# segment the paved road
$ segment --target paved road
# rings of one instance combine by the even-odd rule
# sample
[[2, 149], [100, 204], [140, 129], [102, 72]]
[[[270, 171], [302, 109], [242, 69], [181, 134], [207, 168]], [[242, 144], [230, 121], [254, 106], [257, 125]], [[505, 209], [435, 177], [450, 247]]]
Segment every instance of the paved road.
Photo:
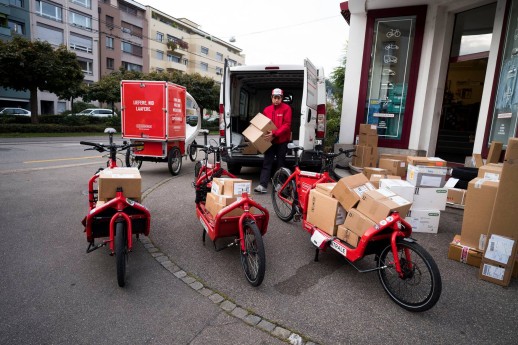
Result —
[[[272, 212], [268, 233], [264, 237], [267, 259], [266, 277], [259, 289], [248, 286], [241, 269], [238, 251], [232, 248], [221, 252], [214, 252], [210, 241], [203, 247], [201, 240], [202, 229], [194, 213], [194, 192], [191, 186], [194, 164], [185, 161], [180, 176], [170, 177], [165, 164], [144, 163], [141, 171], [146, 192], [144, 203], [153, 213], [151, 243], [139, 244], [132, 255], [128, 288], [120, 289], [116, 286], [114, 260], [101, 251], [85, 255], [86, 242], [78, 224], [86, 209], [86, 197], [79, 181], [85, 181], [93, 168], [82, 166], [57, 169], [21, 171], [20, 162], [4, 161], [13, 146], [0, 144], [1, 207], [0, 223], [4, 240], [1, 245], [3, 266], [0, 270], [1, 296], [4, 306], [1, 312], [0, 343], [66, 343], [70, 340], [81, 343], [101, 342], [202, 343], [274, 343], [279, 341], [270, 332], [283, 336], [293, 333], [303, 336], [305, 340], [326, 344], [343, 343], [404, 343], [513, 344], [518, 342], [515, 322], [518, 318], [518, 284], [515, 279], [509, 288], [503, 288], [477, 279], [477, 269], [447, 259], [448, 244], [461, 227], [462, 211], [450, 209], [442, 213], [439, 234], [415, 234], [415, 238], [432, 254], [439, 266], [443, 280], [443, 293], [439, 302], [431, 311], [418, 314], [407, 312], [397, 306], [386, 296], [375, 274], [360, 274], [334, 253], [323, 253], [318, 264], [313, 261], [314, 250], [299, 223], [282, 223], [274, 214], [268, 194], [255, 197]], [[244, 169], [241, 177], [258, 180], [258, 169]], [[214, 292], [227, 300], [216, 305]], [[261, 320], [260, 326], [251, 327], [239, 316], [251, 323]], [[370, 266], [370, 260], [365, 260], [361, 265]], [[76, 148], [64, 155], [78, 152]], [[4, 166], [12, 172], [3, 173]]]

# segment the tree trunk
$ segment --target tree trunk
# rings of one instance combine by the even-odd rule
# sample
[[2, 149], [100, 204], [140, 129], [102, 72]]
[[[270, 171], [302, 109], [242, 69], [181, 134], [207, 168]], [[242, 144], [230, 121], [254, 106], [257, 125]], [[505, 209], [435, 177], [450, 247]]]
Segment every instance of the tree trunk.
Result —
[[31, 124], [35, 124], [39, 123], [38, 116], [38, 96], [37, 91], [38, 91], [37, 87], [31, 87], [29, 90], [30, 94], [30, 98], [31, 118]]

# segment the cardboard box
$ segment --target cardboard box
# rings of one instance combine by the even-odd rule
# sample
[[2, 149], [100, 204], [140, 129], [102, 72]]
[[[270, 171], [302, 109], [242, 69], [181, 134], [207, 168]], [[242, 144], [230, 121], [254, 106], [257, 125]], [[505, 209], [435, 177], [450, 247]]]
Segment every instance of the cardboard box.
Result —
[[376, 225], [376, 222], [373, 221], [356, 209], [353, 208], [348, 212], [343, 226], [353, 231], [356, 235], [362, 236], [370, 228]]
[[445, 180], [448, 169], [447, 167], [439, 167], [416, 165], [409, 164], [407, 171], [406, 180], [412, 184], [417, 187], [443, 187], [445, 183]]
[[380, 159], [381, 158], [391, 159], [400, 160], [406, 163], [407, 161], [408, 156], [407, 155], [399, 154], [392, 154], [384, 153], [380, 155]]
[[469, 182], [467, 192], [468, 197], [465, 202], [464, 214], [462, 222], [461, 235], [463, 245], [482, 250], [485, 248], [486, 237], [489, 229], [497, 192], [499, 188], [499, 182], [487, 180], [479, 178], [476, 178]]
[[412, 206], [412, 210], [423, 209], [432, 209], [445, 210], [447, 199], [448, 189], [442, 188], [428, 188], [418, 187], [414, 189], [413, 203]]
[[372, 134], [360, 134], [359, 136], [358, 145], [372, 147], [377, 147], [378, 145], [378, 135], [376, 134], [370, 135]]
[[373, 167], [365, 167], [362, 172], [369, 180], [372, 174], [386, 175], [388, 173], [386, 169], [379, 168]]
[[478, 168], [484, 165], [483, 158], [482, 160], [482, 155], [479, 153], [475, 154], [473, 154], [473, 163], [476, 168]]
[[318, 183], [320, 184], [316, 184], [316, 189], [320, 192], [332, 197], [332, 191], [336, 185], [338, 183]]
[[356, 148], [355, 155], [352, 160], [352, 165], [358, 167], [372, 167], [376, 166], [376, 164], [378, 157], [377, 147], [373, 147], [358, 145]]
[[478, 177], [483, 178], [490, 180], [500, 180], [500, 176], [502, 172], [503, 164], [501, 163], [490, 163], [479, 167], [478, 173]]
[[479, 272], [479, 278], [502, 286], [508, 286], [511, 279], [517, 248], [517, 243], [516, 239], [494, 234], [489, 234], [488, 244], [483, 256]]
[[254, 155], [259, 153], [259, 152], [255, 146], [252, 143], [248, 142], [247, 142], [248, 146], [244, 148], [243, 148], [241, 153], [247, 155]]
[[503, 146], [503, 143], [495, 141], [493, 141], [492, 143], [491, 141], [489, 152], [486, 160], [486, 164], [493, 163], [497, 163], [499, 162]]
[[379, 189], [380, 187], [380, 180], [383, 179], [392, 179], [401, 180], [401, 176], [387, 175], [372, 174], [369, 180], [376, 189]]
[[259, 112], [250, 122], [250, 126], [245, 129], [242, 134], [259, 152], [263, 153], [271, 146], [271, 142], [267, 141], [263, 136], [266, 132], [271, 131], [276, 129], [276, 127], [270, 119], [264, 115]]
[[117, 188], [122, 187], [124, 195], [127, 198], [133, 199], [140, 203], [141, 197], [141, 176], [139, 170], [136, 168], [129, 168], [117, 167], [119, 168], [105, 169], [99, 173], [98, 184], [98, 200], [102, 201], [106, 201], [115, 197]]
[[446, 167], [447, 163], [446, 161], [440, 158], [436, 157], [428, 157], [412, 156], [408, 156], [407, 159], [407, 163], [410, 165], [419, 166], [442, 167]]
[[363, 174], [357, 174], [355, 175], [347, 176], [340, 179], [332, 190], [333, 197], [337, 199], [340, 203], [343, 208], [347, 211], [356, 206], [360, 199], [363, 193], [369, 190], [375, 190], [374, 186], [373, 186]]
[[241, 197], [244, 192], [250, 194], [251, 192], [252, 181], [236, 178], [214, 178], [212, 182], [211, 193], [221, 195], [232, 197]]
[[509, 138], [504, 158], [504, 161], [513, 160], [514, 160], [518, 159], [518, 138], [514, 137], [516, 138]]
[[437, 233], [439, 225], [440, 217], [440, 210], [413, 210], [411, 209], [406, 216], [405, 219], [412, 227], [412, 232], [429, 233]]
[[307, 221], [330, 235], [334, 236], [336, 235], [337, 227], [345, 221], [346, 211], [342, 208], [337, 200], [320, 192], [318, 189], [311, 189], [309, 196], [307, 217]]
[[355, 233], [351, 230], [346, 228], [344, 225], [340, 225], [339, 227], [338, 225], [337, 233], [336, 237], [344, 241], [353, 247], [357, 247], [360, 241], [361, 237]]
[[466, 194], [466, 190], [462, 189], [452, 188], [448, 188], [447, 201], [448, 204], [463, 205], [465, 205]]
[[462, 245], [461, 242], [462, 242], [461, 235], [455, 235], [454, 240], [450, 243], [448, 253], [448, 258], [452, 260], [458, 261], [476, 267], [480, 267], [481, 262], [483, 253], [478, 249], [467, 246]]
[[373, 221], [378, 222], [384, 219], [395, 211], [399, 212], [402, 217], [406, 215], [410, 209], [412, 203], [397, 195], [387, 190], [380, 189], [364, 192], [357, 208], [358, 210]]
[[387, 170], [388, 174], [394, 175], [396, 176], [405, 177], [407, 173], [407, 165], [406, 160], [397, 159], [381, 157], [379, 161], [378, 167]]
[[273, 122], [267, 117], [261, 113], [258, 113], [250, 122], [250, 124], [255, 126], [258, 129], [265, 133], [269, 131], [275, 130], [277, 129]]
[[400, 196], [409, 201], [412, 201], [414, 196], [415, 191], [415, 187], [407, 181], [403, 180], [389, 179], [381, 179], [380, 182], [380, 189], [384, 189], [389, 190], [394, 193]]
[[373, 124], [360, 124], [359, 132], [360, 136], [361, 134], [372, 135], [377, 135], [377, 125]]
[[[207, 193], [205, 207], [210, 214], [214, 217], [224, 208], [228, 206], [233, 202], [232, 200], [236, 201], [237, 199], [211, 193]], [[237, 208], [227, 213], [226, 213], [224, 217], [231, 217], [240, 216], [244, 212], [242, 208]], [[253, 214], [259, 214], [262, 212], [253, 207], [249, 210]], [[218, 202], [222, 200], [222, 203]]]

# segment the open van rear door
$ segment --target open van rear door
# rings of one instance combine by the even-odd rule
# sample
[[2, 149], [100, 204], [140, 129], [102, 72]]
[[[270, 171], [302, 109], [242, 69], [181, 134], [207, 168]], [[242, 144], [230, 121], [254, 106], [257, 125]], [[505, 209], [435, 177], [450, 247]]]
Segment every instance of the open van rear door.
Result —
[[317, 69], [308, 59], [304, 59], [304, 87], [301, 110], [301, 119], [299, 141], [299, 145], [304, 147], [304, 149], [309, 150], [314, 148], [316, 144], [317, 113], [319, 98], [319, 78]]
[[226, 58], [225, 60], [221, 86], [220, 90], [219, 113], [219, 127], [220, 141], [220, 145], [227, 145], [226, 134], [226, 130], [230, 125], [230, 103], [230, 73], [229, 71], [230, 67]]

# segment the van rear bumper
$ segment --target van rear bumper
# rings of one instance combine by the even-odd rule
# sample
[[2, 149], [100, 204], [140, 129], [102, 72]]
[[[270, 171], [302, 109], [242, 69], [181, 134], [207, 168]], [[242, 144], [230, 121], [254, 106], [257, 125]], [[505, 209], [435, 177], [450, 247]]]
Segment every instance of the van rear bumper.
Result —
[[[261, 167], [264, 159], [263, 155], [238, 155], [234, 154], [230, 156], [230, 155], [223, 153], [222, 158], [223, 161], [228, 163], [233, 164], [250, 167]], [[301, 167], [311, 167], [319, 169], [321, 165], [321, 161], [319, 160], [305, 159], [299, 162]], [[286, 161], [287, 165], [291, 167], [295, 164], [295, 157], [292, 155], [286, 155]]]

